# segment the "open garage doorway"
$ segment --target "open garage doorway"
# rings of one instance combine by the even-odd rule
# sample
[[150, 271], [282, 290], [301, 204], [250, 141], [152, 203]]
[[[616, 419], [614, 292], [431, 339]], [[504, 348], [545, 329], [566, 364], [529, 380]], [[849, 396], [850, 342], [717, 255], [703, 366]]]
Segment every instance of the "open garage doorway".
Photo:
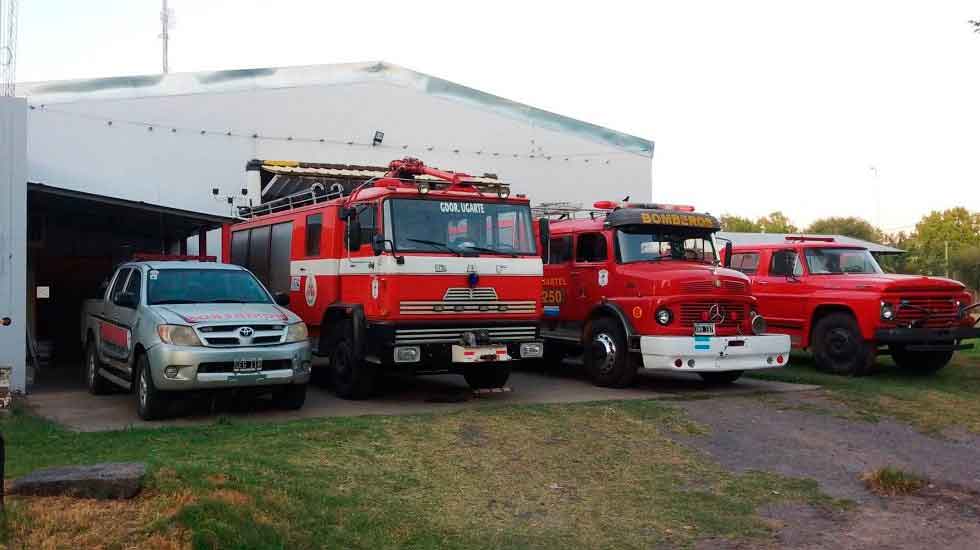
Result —
[[[100, 287], [117, 264], [129, 260], [135, 253], [186, 253], [188, 238], [206, 233], [232, 220], [221, 216], [185, 211], [64, 189], [36, 183], [28, 183], [27, 315], [30, 333], [41, 365], [28, 375], [29, 391], [51, 387], [82, 384], [83, 350], [81, 340], [81, 310], [84, 301], [97, 295]], [[220, 250], [208, 250], [206, 238], [201, 238], [194, 253], [220, 257]]]

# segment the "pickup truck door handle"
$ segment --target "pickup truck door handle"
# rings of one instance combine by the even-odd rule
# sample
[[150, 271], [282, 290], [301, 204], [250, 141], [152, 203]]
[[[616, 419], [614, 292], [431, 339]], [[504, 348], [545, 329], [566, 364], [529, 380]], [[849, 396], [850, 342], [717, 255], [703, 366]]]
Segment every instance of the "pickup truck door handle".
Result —
[[767, 285], [769, 284], [768, 281], [760, 280], [755, 282], [757, 283], [755, 284], [762, 285]]

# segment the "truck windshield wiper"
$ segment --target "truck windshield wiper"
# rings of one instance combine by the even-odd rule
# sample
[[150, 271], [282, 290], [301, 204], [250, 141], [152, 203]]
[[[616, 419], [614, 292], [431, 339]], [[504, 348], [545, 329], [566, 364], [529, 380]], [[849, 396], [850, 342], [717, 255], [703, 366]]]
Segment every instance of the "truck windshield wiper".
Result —
[[253, 302], [231, 299], [217, 299], [213, 300], [203, 300], [195, 303], [221, 304], [236, 304], [253, 303]]
[[148, 305], [167, 305], [186, 304], [191, 304], [199, 302], [183, 299], [172, 299], [168, 300], [164, 300], [154, 301]]
[[422, 239], [409, 238], [405, 239], [408, 241], [440, 247], [444, 249], [449, 252], [461, 257], [462, 253], [458, 250], [451, 247], [448, 244], [436, 241]]

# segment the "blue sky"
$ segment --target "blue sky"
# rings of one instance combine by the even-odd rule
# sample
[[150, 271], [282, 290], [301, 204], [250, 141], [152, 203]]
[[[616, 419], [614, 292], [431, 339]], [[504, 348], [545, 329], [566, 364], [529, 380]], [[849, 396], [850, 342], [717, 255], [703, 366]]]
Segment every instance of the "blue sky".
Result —
[[[178, 21], [171, 42], [171, 71], [385, 60], [532, 105], [655, 140], [654, 196], [658, 201], [691, 203], [711, 211], [757, 216], [779, 208], [802, 224], [826, 215], [858, 215], [891, 230], [908, 229], [927, 211], [961, 205], [980, 211], [980, 70], [980, 35], [972, 33], [965, 21], [980, 17], [980, 2], [888, 0], [802, 2], [793, 0], [599, 2], [370, 2], [170, 0]], [[28, 81], [160, 72], [159, 0], [21, 0], [17, 77]]]

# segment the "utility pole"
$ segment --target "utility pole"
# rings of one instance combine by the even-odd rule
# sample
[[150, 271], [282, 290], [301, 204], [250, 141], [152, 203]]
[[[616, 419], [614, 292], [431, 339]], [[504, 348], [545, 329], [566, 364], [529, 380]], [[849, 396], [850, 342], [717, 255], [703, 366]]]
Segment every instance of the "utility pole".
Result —
[[162, 32], [159, 36], [162, 41], [162, 70], [163, 74], [167, 74], [169, 71], [168, 52], [169, 34], [169, 30], [171, 26], [173, 17], [173, 12], [169, 9], [167, 0], [162, 0], [162, 9], [160, 15]]

